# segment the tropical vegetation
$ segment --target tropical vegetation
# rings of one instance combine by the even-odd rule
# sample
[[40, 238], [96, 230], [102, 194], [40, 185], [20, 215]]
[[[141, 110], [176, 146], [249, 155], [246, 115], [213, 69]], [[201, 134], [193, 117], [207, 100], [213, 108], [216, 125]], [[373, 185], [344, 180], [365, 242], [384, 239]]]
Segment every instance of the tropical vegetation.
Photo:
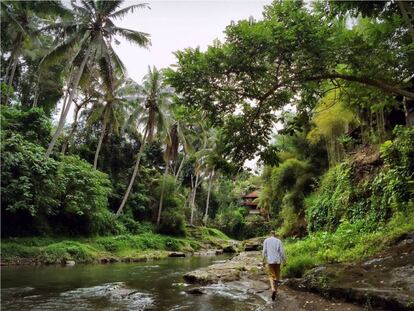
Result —
[[[131, 246], [143, 251], [153, 246], [162, 250], [198, 249], [190, 232], [211, 226], [238, 240], [264, 235], [272, 228], [289, 241], [287, 249], [293, 258], [285, 274], [299, 275], [307, 268], [326, 261], [354, 260], [380, 250], [386, 244], [374, 242], [381, 236], [387, 242], [413, 229], [414, 187], [414, 56], [413, 9], [405, 1], [363, 2], [322, 1], [310, 4], [303, 1], [275, 1], [264, 7], [262, 20], [251, 18], [231, 23], [224, 29], [225, 39], [215, 41], [204, 50], [190, 47], [175, 53], [177, 65], [167, 68], [150, 67], [142, 81], [133, 81], [113, 47], [122, 38], [142, 49], [150, 45], [150, 35], [137, 30], [118, 27], [116, 23], [128, 14], [145, 14], [146, 4], [129, 5], [121, 1], [73, 1], [69, 4], [52, 1], [1, 1], [1, 214], [4, 254], [9, 258], [34, 254], [52, 262], [56, 256], [91, 261], [116, 249], [114, 257]], [[242, 195], [259, 189], [258, 213], [252, 213], [242, 202]], [[249, 160], [256, 164], [252, 167], [246, 165]], [[31, 246], [36, 239], [40, 244]]]

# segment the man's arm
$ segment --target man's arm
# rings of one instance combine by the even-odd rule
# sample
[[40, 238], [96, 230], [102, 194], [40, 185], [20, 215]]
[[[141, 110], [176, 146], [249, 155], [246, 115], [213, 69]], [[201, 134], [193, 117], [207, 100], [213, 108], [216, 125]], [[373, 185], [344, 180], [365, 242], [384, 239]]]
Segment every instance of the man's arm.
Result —
[[286, 263], [286, 259], [287, 261], [284, 249], [283, 244], [284, 243], [280, 242], [279, 252], [280, 252], [281, 260], [285, 265]]
[[263, 264], [265, 264], [266, 263], [267, 251], [266, 241], [264, 241], [263, 244], [263, 249], [262, 253], [263, 259]]

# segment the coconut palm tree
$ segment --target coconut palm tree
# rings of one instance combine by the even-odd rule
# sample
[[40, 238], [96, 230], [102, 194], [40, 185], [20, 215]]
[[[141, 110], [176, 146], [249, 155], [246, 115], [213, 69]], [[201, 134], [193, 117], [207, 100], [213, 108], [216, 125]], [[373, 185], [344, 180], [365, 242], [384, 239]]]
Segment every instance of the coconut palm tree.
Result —
[[178, 150], [180, 145], [182, 145], [184, 153], [188, 153], [191, 148], [191, 144], [188, 142], [192, 134], [184, 120], [176, 119], [171, 127], [169, 135], [167, 137], [166, 148], [164, 156], [165, 160], [165, 167], [162, 184], [157, 217], [157, 225], [160, 224], [165, 188], [166, 179], [168, 175], [170, 166], [175, 162], [178, 154]]
[[134, 44], [145, 47], [149, 45], [149, 35], [145, 33], [119, 27], [114, 24], [114, 20], [123, 17], [127, 14], [139, 8], [146, 8], [147, 4], [139, 4], [133, 5], [120, 9], [123, 1], [119, 0], [110, 1], [100, 0], [81, 0], [81, 6], [72, 1], [73, 13], [73, 18], [69, 21], [63, 21], [44, 28], [44, 30], [51, 29], [61, 31], [63, 38], [62, 42], [53, 49], [45, 58], [45, 62], [53, 62], [59, 60], [64, 56], [71, 55], [70, 69], [67, 86], [67, 93], [63, 102], [62, 113], [58, 125], [47, 150], [46, 155], [49, 156], [55, 146], [56, 142], [62, 131], [69, 111], [83, 73], [88, 62], [94, 61], [99, 64], [101, 77], [109, 83], [112, 83], [108, 79], [110, 71], [115, 70], [121, 74], [125, 73], [125, 67], [112, 47], [112, 43], [118, 36], [123, 38]]
[[[31, 45], [39, 33], [39, 25], [47, 21], [40, 18], [52, 18], [68, 16], [70, 15], [69, 11], [58, 1], [9, 1], [5, 0], [0, 2], [1, 12], [1, 25], [2, 31], [6, 32], [10, 41], [7, 49], [2, 48], [2, 52], [9, 53], [8, 62], [2, 81], [11, 87], [13, 83], [20, 56], [24, 53], [24, 48]], [[8, 96], [6, 96], [6, 105], [8, 101]]]
[[142, 142], [138, 153], [137, 158], [131, 178], [125, 194], [116, 214], [121, 214], [130, 194], [138, 172], [142, 155], [144, 151], [145, 145], [153, 140], [156, 133], [165, 132], [169, 127], [168, 122], [170, 115], [172, 91], [164, 82], [164, 76], [162, 72], [153, 66], [152, 70], [149, 66], [147, 75], [144, 77], [143, 84], [137, 99], [140, 104], [131, 116], [132, 122], [136, 123], [137, 127], [144, 125], [144, 133]]
[[130, 96], [137, 91], [138, 86], [133, 80], [127, 80], [124, 84], [123, 80], [118, 80], [113, 83], [114, 90], [107, 90], [104, 85], [100, 87], [103, 92], [97, 92], [95, 101], [88, 119], [88, 124], [90, 125], [97, 122], [99, 120], [101, 124], [101, 131], [94, 157], [94, 168], [97, 169], [98, 160], [102, 145], [104, 139], [109, 132], [112, 132], [118, 134], [126, 121], [128, 112], [131, 104], [129, 100]]

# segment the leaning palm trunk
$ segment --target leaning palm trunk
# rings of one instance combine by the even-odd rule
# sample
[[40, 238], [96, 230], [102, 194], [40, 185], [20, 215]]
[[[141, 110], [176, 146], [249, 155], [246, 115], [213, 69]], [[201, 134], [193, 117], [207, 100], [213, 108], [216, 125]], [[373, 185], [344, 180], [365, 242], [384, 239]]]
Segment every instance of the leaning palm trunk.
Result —
[[101, 149], [103, 140], [105, 136], [107, 124], [108, 123], [104, 121], [101, 133], [98, 144], [95, 154], [94, 159], [94, 169], [97, 169], [98, 160], [100, 151]]
[[[19, 33], [14, 45], [13, 50], [10, 57], [10, 62], [7, 68], [4, 81], [8, 84], [9, 90], [11, 87], [13, 82], [16, 69], [18, 62], [18, 52], [20, 48], [22, 39], [22, 35], [23, 34]], [[6, 97], [5, 104], [7, 105], [8, 104], [9, 96], [9, 92], [7, 92]], [[10, 69], [11, 70], [10, 77], [9, 75]]]
[[190, 225], [193, 225], [194, 212], [195, 206], [195, 201], [197, 189], [198, 183], [199, 175], [197, 172], [195, 183], [193, 189], [193, 194], [191, 200], [191, 210], [190, 221]]
[[157, 221], [157, 225], [159, 225], [160, 224], [161, 216], [162, 209], [164, 196], [165, 191], [165, 187], [166, 179], [168, 174], [169, 164], [167, 159], [166, 164], [166, 166], [163, 178], [162, 186], [161, 190], [159, 206], [158, 210]]
[[204, 221], [204, 223], [207, 227], [208, 215], [209, 206], [211, 190], [212, 186], [212, 182], [214, 175], [214, 167], [211, 173], [210, 172], [209, 181], [208, 190], [206, 202], [206, 207]]
[[9, 98], [10, 94], [9, 93], [12, 86], [13, 81], [15, 72], [17, 66], [18, 60], [17, 62], [17, 57], [13, 56], [12, 60], [11, 72], [8, 83], [8, 88], [5, 101], [5, 104], [8, 105]]
[[397, 3], [404, 20], [405, 21], [412, 40], [413, 43], [414, 41], [414, 11], [411, 4], [410, 5], [410, 1], [396, 1]]
[[185, 160], [185, 155], [184, 155], [182, 160], [176, 173], [175, 178], [175, 182], [177, 182], [181, 171], [183, 166], [183, 164]]
[[120, 206], [117, 211], [116, 214], [118, 217], [122, 212], [124, 207], [129, 196], [136, 177], [139, 169], [140, 163], [144, 149], [146, 144], [147, 136], [147, 128], [146, 128], [141, 146], [140, 147], [136, 162], [132, 176], [127, 189]]
[[49, 157], [55, 145], [57, 140], [61, 133], [64, 127], [67, 115], [69, 111], [80, 80], [88, 59], [91, 52], [91, 47], [89, 47], [81, 64], [74, 80], [73, 86], [70, 93], [67, 103], [64, 102], [63, 105], [64, 109], [59, 121], [58, 126], [52, 138], [51, 142], [50, 142], [46, 153], [46, 157]]
[[79, 112], [82, 106], [88, 102], [86, 101], [85, 100], [82, 104], [76, 107], [73, 121], [70, 133], [69, 134], [66, 138], [62, 147], [61, 153], [64, 154], [65, 154], [70, 142], [72, 142], [73, 138], [78, 126], [78, 118]]

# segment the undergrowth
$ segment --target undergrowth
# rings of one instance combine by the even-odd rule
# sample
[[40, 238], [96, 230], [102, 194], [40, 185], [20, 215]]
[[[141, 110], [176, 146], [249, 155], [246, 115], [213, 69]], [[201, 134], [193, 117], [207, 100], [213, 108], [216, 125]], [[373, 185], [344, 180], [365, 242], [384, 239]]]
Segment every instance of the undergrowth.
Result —
[[189, 236], [185, 238], [180, 238], [168, 236], [147, 232], [137, 235], [124, 235], [74, 239], [33, 237], [31, 238], [13, 238], [3, 239], [1, 244], [2, 262], [7, 263], [17, 263], [25, 261], [36, 262], [47, 264], [63, 263], [68, 260], [72, 260], [82, 263], [87, 263], [97, 261], [103, 258], [115, 258], [119, 260], [131, 258], [134, 259], [145, 257], [165, 257], [168, 251], [180, 251], [189, 252], [198, 250], [202, 247], [222, 245], [229, 239], [226, 235], [217, 229], [207, 228], [199, 228], [197, 231], [197, 236]]
[[407, 232], [414, 232], [414, 205], [411, 203], [410, 210], [406, 213], [396, 213], [388, 223], [381, 225], [374, 231], [369, 231], [364, 221], [362, 220], [352, 223], [347, 221], [343, 221], [335, 232], [318, 232], [312, 233], [304, 239], [300, 240], [291, 239], [286, 241], [285, 246], [288, 260], [281, 273], [286, 277], [301, 277], [306, 270], [325, 263], [342, 262], [353, 262], [360, 261], [376, 253], [393, 244], [397, 238]]

